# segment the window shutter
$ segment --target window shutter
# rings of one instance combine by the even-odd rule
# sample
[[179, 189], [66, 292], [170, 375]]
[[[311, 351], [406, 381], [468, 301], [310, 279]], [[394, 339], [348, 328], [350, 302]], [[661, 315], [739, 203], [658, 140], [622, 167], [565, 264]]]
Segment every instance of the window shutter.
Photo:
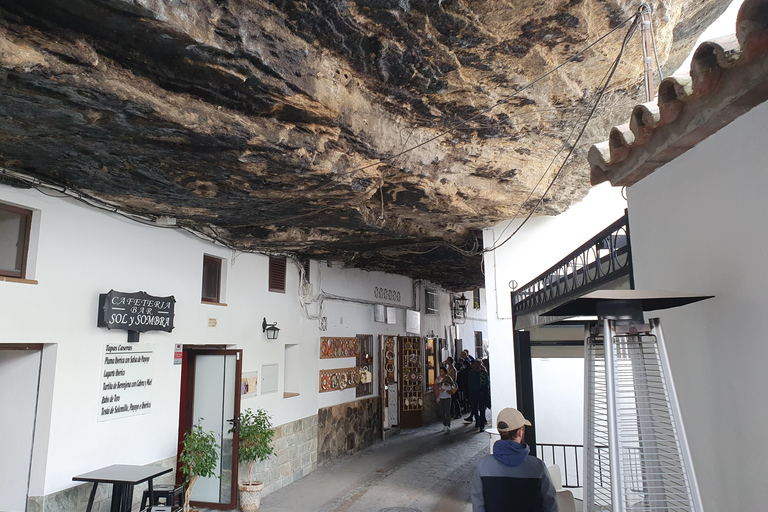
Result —
[[280, 258], [270, 257], [269, 264], [269, 292], [285, 293], [286, 287], [286, 258], [284, 257]]

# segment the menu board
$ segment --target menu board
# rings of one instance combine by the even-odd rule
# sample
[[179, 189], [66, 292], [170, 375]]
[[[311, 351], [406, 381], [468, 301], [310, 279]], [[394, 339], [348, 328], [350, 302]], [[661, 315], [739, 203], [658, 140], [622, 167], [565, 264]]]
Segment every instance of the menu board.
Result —
[[152, 390], [154, 371], [154, 343], [104, 343], [103, 349], [101, 378], [99, 394], [99, 406], [98, 421], [105, 421], [149, 413], [152, 406]]

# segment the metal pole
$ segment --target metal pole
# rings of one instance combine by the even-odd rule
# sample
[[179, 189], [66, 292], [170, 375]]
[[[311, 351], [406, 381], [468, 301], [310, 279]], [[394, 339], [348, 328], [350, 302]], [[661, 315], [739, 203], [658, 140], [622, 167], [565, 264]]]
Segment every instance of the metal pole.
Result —
[[604, 344], [606, 375], [606, 393], [608, 417], [609, 449], [611, 485], [612, 512], [624, 512], [619, 447], [615, 385], [616, 376], [614, 362], [613, 330], [611, 320], [603, 319], [604, 329]]

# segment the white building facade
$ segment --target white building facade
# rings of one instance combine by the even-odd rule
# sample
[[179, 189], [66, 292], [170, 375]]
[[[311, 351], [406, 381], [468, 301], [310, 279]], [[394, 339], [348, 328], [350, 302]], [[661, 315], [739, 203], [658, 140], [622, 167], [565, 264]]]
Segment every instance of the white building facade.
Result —
[[[308, 282], [302, 282], [299, 265], [288, 259], [283, 292], [270, 292], [270, 256], [235, 252], [183, 231], [144, 224], [67, 199], [0, 185], [0, 205], [32, 212], [25, 276], [0, 278], [0, 409], [3, 413], [0, 422], [0, 495], [4, 497], [1, 510], [84, 510], [90, 487], [72, 481], [73, 476], [114, 464], [175, 466], [178, 447], [184, 364], [178, 364], [196, 348], [240, 350], [242, 374], [257, 384], [240, 397], [240, 410], [264, 408], [276, 426], [275, 457], [260, 465], [258, 477], [270, 492], [314, 470], [319, 463], [379, 440], [382, 432], [379, 337], [406, 335], [406, 311], [423, 308], [422, 285], [407, 277], [342, 268], [313, 260], [308, 265]], [[112, 290], [175, 298], [173, 330], [142, 332], [136, 345], [127, 341], [128, 331], [98, 327], [99, 297]], [[357, 367], [356, 355], [341, 353], [329, 358], [321, 358], [321, 339], [353, 337], [367, 334], [373, 341], [370, 388], [362, 397], [355, 386], [322, 393], [321, 371]], [[220, 262], [220, 294], [217, 301], [202, 301], [204, 260], [211, 257]], [[120, 348], [141, 349], [147, 357], [140, 369], [109, 367]], [[421, 315], [429, 319], [415, 335], [447, 332], [452, 321], [448, 307], [436, 315]], [[263, 320], [280, 328], [278, 339], [268, 340], [262, 329]], [[353, 408], [354, 423], [340, 424], [332, 416]], [[124, 370], [137, 389], [114, 388]], [[376, 321], [373, 304], [386, 306], [387, 321]], [[0, 235], [13, 229], [5, 217], [0, 216]], [[452, 295], [437, 289], [439, 300], [449, 305]], [[343, 428], [344, 444], [334, 437]], [[109, 498], [102, 491], [96, 501]], [[4, 251], [16, 251], [4, 242]], [[173, 471], [164, 480], [173, 481]]]

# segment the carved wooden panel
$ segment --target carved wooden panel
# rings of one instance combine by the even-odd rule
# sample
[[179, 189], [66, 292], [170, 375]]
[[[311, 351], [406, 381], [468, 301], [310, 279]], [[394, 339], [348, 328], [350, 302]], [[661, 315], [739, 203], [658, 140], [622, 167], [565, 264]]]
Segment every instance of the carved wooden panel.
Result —
[[360, 373], [357, 367], [345, 368], [329, 370], [320, 370], [319, 375], [319, 391], [324, 392], [337, 391], [352, 387], [356, 387], [360, 381]]
[[321, 337], [320, 354], [320, 359], [352, 357], [357, 357], [360, 351], [360, 340], [356, 337]]

